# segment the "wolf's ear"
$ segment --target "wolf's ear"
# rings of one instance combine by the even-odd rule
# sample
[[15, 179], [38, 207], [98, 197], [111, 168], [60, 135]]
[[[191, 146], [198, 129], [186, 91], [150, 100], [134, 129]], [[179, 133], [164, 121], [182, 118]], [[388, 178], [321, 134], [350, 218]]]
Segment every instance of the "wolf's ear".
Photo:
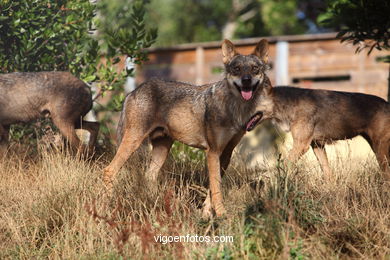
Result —
[[234, 44], [230, 41], [226, 39], [225, 39], [222, 44], [222, 48], [223, 60], [224, 64], [228, 64], [234, 56], [238, 54], [235, 49], [235, 48]]
[[262, 39], [262, 40], [258, 42], [255, 49], [252, 54], [258, 57], [266, 63], [268, 62], [268, 49], [269, 45], [267, 40], [266, 39]]

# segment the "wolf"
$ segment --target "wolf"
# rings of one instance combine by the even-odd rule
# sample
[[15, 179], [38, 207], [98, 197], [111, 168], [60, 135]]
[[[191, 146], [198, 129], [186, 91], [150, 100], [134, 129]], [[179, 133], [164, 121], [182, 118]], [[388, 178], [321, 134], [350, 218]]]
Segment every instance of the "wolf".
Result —
[[[0, 142], [3, 150], [5, 148], [8, 140], [8, 134], [10, 125], [22, 122], [27, 122], [38, 119], [43, 116], [50, 116], [53, 122], [68, 141], [73, 148], [82, 149], [83, 152], [92, 152], [96, 141], [100, 123], [84, 121], [82, 119], [92, 107], [92, 96], [90, 88], [85, 83], [68, 72], [54, 72], [20, 72], [0, 74]], [[88, 147], [82, 144], [74, 131], [79, 128], [87, 129], [91, 133]]]
[[312, 147], [316, 157], [326, 177], [332, 177], [332, 172], [329, 164], [324, 146], [338, 140], [349, 139], [359, 135], [366, 139], [374, 152], [386, 179], [390, 181], [390, 104], [383, 99], [372, 95], [357, 93], [299, 88], [286, 86], [274, 87], [269, 82], [264, 84], [265, 89], [257, 105], [257, 111], [262, 113], [261, 123], [269, 118], [284, 131], [291, 131], [293, 142], [293, 146], [287, 157], [288, 161], [296, 161]]
[[187, 145], [205, 150], [206, 154], [209, 176], [210, 190], [204, 204], [203, 215], [208, 218], [214, 214], [221, 216], [226, 213], [223, 203], [221, 188], [221, 176], [228, 167], [233, 150], [244, 134], [255, 126], [260, 117], [255, 112], [258, 98], [263, 90], [263, 84], [267, 78], [266, 74], [268, 54], [268, 42], [264, 39], [259, 41], [252, 53], [248, 55], [239, 54], [231, 41], [225, 39], [222, 44], [222, 52], [225, 69], [225, 78], [219, 82], [199, 86], [178, 82], [155, 79], [145, 82], [127, 96], [124, 102], [123, 109], [118, 127], [119, 147], [112, 161], [104, 170], [104, 181], [108, 190], [112, 190], [112, 183], [116, 174], [132, 153], [138, 148], [145, 138], [149, 138], [152, 144], [151, 161], [146, 176], [151, 183], [155, 183], [157, 175], [166, 159], [173, 142], [177, 140]]

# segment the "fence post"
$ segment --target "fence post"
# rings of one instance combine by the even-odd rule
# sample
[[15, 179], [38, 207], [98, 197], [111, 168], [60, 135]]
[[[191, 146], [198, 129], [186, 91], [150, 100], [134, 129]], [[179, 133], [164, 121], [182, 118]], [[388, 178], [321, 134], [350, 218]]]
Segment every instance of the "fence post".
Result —
[[196, 85], [201, 85], [205, 83], [203, 81], [204, 77], [203, 72], [205, 67], [204, 64], [204, 48], [199, 46], [199, 47], [196, 48], [196, 62], [195, 66], [196, 72], [196, 76], [195, 81]]
[[288, 67], [289, 67], [288, 61], [289, 49], [289, 43], [286, 41], [281, 41], [276, 43], [276, 52], [275, 71], [276, 85], [288, 85], [290, 84]]

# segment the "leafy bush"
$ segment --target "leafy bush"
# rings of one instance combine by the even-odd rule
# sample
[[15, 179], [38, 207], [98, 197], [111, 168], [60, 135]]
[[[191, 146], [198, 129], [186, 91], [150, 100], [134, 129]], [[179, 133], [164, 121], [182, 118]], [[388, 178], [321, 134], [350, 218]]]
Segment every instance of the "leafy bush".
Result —
[[[389, 41], [390, 37], [389, 30], [390, 22], [388, 18], [390, 10], [390, 3], [386, 0], [328, 0], [329, 5], [325, 13], [319, 17], [319, 21], [323, 24], [330, 27], [337, 28], [339, 32], [337, 36], [343, 41], [347, 41], [357, 46], [356, 52], [359, 52], [365, 48], [369, 48], [369, 53], [375, 48], [379, 50], [383, 49], [388, 50], [390, 47]], [[384, 62], [390, 62], [389, 56], [388, 55]]]

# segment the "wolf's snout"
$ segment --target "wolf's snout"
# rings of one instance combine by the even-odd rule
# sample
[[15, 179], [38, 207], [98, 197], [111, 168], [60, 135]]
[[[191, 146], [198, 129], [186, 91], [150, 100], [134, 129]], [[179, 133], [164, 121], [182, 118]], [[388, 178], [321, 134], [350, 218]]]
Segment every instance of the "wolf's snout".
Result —
[[252, 77], [249, 75], [244, 75], [241, 79], [242, 85], [245, 87], [251, 87]]

